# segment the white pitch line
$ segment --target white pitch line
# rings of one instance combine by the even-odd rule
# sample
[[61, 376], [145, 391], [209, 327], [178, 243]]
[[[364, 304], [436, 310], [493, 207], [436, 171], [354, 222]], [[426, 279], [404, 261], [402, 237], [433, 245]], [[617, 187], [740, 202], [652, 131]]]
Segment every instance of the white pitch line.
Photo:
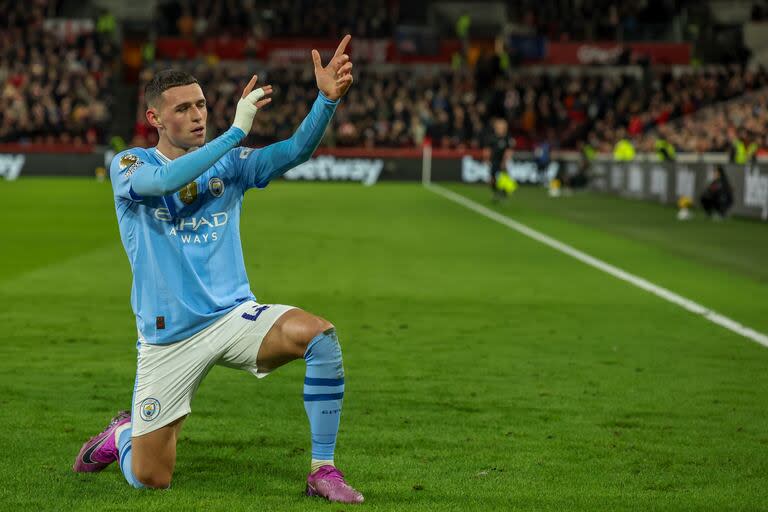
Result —
[[706, 307], [647, 280], [625, 271], [615, 266], [598, 259], [501, 214], [463, 196], [438, 185], [431, 183], [424, 186], [431, 191], [548, 246], [556, 250], [566, 254], [584, 263], [649, 292], [663, 299], [673, 303], [716, 324], [764, 346], [768, 347], [768, 336]]

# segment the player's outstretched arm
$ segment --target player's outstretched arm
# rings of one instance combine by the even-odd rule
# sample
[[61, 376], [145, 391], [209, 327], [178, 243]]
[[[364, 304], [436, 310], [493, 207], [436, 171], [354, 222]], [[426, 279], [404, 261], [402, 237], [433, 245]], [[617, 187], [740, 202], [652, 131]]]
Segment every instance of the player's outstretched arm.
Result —
[[131, 188], [135, 194], [142, 197], [161, 196], [178, 190], [202, 174], [234, 147], [250, 132], [253, 120], [259, 109], [271, 101], [272, 86], [267, 85], [254, 90], [258, 77], [254, 75], [245, 88], [237, 105], [235, 117], [232, 127], [218, 137], [196, 150], [180, 157], [162, 166], [142, 165], [134, 169], [131, 179]]
[[327, 66], [323, 66], [318, 50], [312, 50], [312, 57], [319, 94], [310, 111], [292, 137], [253, 152], [244, 163], [244, 172], [248, 187], [263, 187], [271, 180], [280, 176], [292, 168], [308, 160], [319, 144], [341, 98], [346, 94], [353, 82], [352, 69], [353, 65], [345, 51], [352, 36], [345, 35]]

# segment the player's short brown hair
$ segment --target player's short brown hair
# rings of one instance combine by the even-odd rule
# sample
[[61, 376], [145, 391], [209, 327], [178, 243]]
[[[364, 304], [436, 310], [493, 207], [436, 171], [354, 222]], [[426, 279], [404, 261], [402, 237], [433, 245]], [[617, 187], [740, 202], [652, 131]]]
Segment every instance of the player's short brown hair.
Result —
[[185, 71], [174, 69], [168, 69], [157, 72], [154, 76], [145, 86], [144, 95], [145, 100], [148, 106], [156, 106], [158, 101], [165, 90], [175, 87], [193, 84], [197, 84], [198, 80], [193, 76]]

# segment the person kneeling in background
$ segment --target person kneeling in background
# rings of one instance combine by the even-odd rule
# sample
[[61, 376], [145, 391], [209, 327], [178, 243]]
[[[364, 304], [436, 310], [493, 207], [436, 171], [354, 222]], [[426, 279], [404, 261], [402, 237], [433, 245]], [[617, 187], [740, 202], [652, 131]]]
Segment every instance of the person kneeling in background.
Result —
[[722, 166], [718, 165], [713, 169], [713, 178], [701, 196], [700, 199], [701, 204], [705, 211], [711, 218], [719, 220], [725, 217], [733, 202], [733, 195], [731, 187], [724, 170]]

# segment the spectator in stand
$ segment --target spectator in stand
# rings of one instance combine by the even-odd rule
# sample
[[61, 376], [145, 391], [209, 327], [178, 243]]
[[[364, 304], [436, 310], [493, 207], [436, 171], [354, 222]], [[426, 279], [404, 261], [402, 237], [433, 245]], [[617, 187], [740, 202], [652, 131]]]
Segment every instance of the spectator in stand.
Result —
[[753, 141], [749, 131], [745, 129], [740, 129], [737, 137], [732, 140], [732, 143], [730, 155], [730, 161], [737, 164], [744, 165], [753, 161], [756, 156], [758, 149], [757, 142]]

